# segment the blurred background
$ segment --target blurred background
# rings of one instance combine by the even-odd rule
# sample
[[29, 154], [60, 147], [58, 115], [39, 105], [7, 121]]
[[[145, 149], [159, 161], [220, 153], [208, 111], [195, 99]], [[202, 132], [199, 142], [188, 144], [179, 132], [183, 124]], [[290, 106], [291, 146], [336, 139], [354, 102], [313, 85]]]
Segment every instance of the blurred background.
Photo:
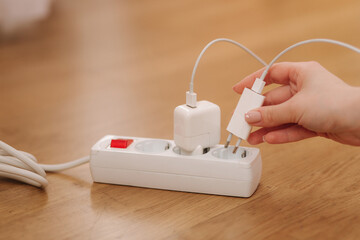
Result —
[[[163, 0], [147, 1], [51, 0], [0, 0], [0, 24], [1, 28], [0, 53], [0, 106], [2, 110], [0, 135], [11, 144], [18, 143], [24, 147], [38, 145], [44, 146], [43, 139], [51, 139], [46, 148], [55, 150], [59, 144], [69, 153], [83, 155], [100, 136], [108, 133], [172, 139], [172, 113], [175, 106], [185, 103], [185, 92], [188, 88], [193, 65], [202, 48], [214, 38], [225, 37], [238, 41], [251, 49], [266, 61], [270, 61], [279, 51], [296, 42], [311, 38], [332, 38], [360, 47], [360, 2], [355, 0], [335, 1], [263, 1], [167, 1]], [[212, 47], [201, 61], [195, 81], [195, 90], [200, 98], [219, 104], [222, 110], [222, 143], [226, 136], [225, 129], [239, 96], [232, 91], [231, 87], [245, 76], [260, 68], [260, 64], [240, 49], [226, 43], [219, 43]], [[359, 84], [359, 56], [348, 50], [326, 44], [311, 44], [291, 51], [280, 59], [286, 61], [300, 61], [317, 60], [332, 72], [352, 84]], [[78, 153], [73, 153], [73, 142], [81, 142]], [[44, 155], [43, 149], [38, 149], [37, 155]], [[23, 138], [21, 143], [16, 139]]]

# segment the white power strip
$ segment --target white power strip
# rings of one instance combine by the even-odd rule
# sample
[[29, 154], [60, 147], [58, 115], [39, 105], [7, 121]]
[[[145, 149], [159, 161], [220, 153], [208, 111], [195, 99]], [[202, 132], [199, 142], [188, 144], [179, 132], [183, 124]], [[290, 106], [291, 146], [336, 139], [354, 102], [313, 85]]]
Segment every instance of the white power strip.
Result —
[[233, 147], [225, 148], [221, 145], [210, 148], [208, 152], [198, 155], [181, 155], [179, 149], [172, 140], [153, 139], [143, 138], [107, 135], [100, 140], [91, 148], [90, 166], [93, 179], [95, 182], [135, 186], [180, 191], [233, 196], [242, 197], [250, 197], [255, 191], [259, 183], [261, 177], [262, 163], [259, 149], [255, 148], [242, 148], [235, 154], [232, 153]]

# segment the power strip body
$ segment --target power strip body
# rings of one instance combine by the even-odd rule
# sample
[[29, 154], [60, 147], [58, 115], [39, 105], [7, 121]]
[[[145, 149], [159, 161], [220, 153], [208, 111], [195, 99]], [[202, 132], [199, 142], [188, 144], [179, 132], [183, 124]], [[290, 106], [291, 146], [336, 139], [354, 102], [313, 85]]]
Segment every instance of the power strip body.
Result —
[[[94, 182], [134, 186], [170, 190], [200, 193], [244, 197], [250, 197], [255, 191], [259, 183], [261, 177], [262, 163], [259, 149], [255, 148], [243, 148], [246, 152], [246, 157], [241, 156], [242, 149], [238, 149], [238, 154], [234, 155], [231, 147], [226, 149], [222, 145], [218, 145], [209, 149], [207, 153], [199, 155], [181, 155], [180, 149], [174, 145], [174, 141], [170, 140], [155, 139], [132, 137], [107, 135], [100, 140], [91, 148], [90, 166], [92, 175]], [[113, 141], [120, 140], [127, 144], [118, 146], [112, 147]]]

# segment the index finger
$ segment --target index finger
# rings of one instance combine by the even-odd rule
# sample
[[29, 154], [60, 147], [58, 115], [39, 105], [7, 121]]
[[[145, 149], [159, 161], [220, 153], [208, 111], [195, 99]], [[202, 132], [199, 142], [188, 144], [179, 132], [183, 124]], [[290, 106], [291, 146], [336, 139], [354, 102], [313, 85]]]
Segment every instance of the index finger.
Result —
[[[289, 84], [290, 79], [292, 79], [296, 78], [300, 63], [286, 62], [281, 62], [283, 63], [278, 63], [273, 65], [269, 70], [264, 80], [267, 86], [268, 85], [274, 83], [285, 85]], [[233, 86], [233, 90], [236, 92], [241, 94], [243, 92], [244, 88], [251, 88], [256, 78], [260, 78], [266, 67], [263, 68], [253, 73], [246, 77], [238, 83], [237, 84]]]

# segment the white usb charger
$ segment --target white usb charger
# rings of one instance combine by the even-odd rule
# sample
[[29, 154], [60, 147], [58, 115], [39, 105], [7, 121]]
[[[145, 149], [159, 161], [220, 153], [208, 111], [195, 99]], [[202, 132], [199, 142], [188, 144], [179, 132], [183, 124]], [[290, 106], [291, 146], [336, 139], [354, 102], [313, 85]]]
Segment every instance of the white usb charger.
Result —
[[192, 107], [186, 104], [176, 107], [174, 111], [174, 140], [177, 146], [179, 146], [183, 155], [194, 155], [201, 154], [209, 147], [217, 145], [220, 141], [220, 121], [221, 115], [219, 106], [208, 101], [200, 101], [196, 102], [196, 106]]
[[240, 144], [242, 139], [247, 140], [252, 128], [245, 120], [245, 114], [249, 111], [256, 108], [261, 107], [264, 101], [265, 97], [261, 93], [266, 83], [257, 77], [251, 89], [245, 88], [236, 107], [232, 117], [227, 127], [227, 131], [230, 133], [225, 146], [227, 148], [233, 135], [237, 136], [238, 140], [234, 149], [233, 152], [235, 154]]

